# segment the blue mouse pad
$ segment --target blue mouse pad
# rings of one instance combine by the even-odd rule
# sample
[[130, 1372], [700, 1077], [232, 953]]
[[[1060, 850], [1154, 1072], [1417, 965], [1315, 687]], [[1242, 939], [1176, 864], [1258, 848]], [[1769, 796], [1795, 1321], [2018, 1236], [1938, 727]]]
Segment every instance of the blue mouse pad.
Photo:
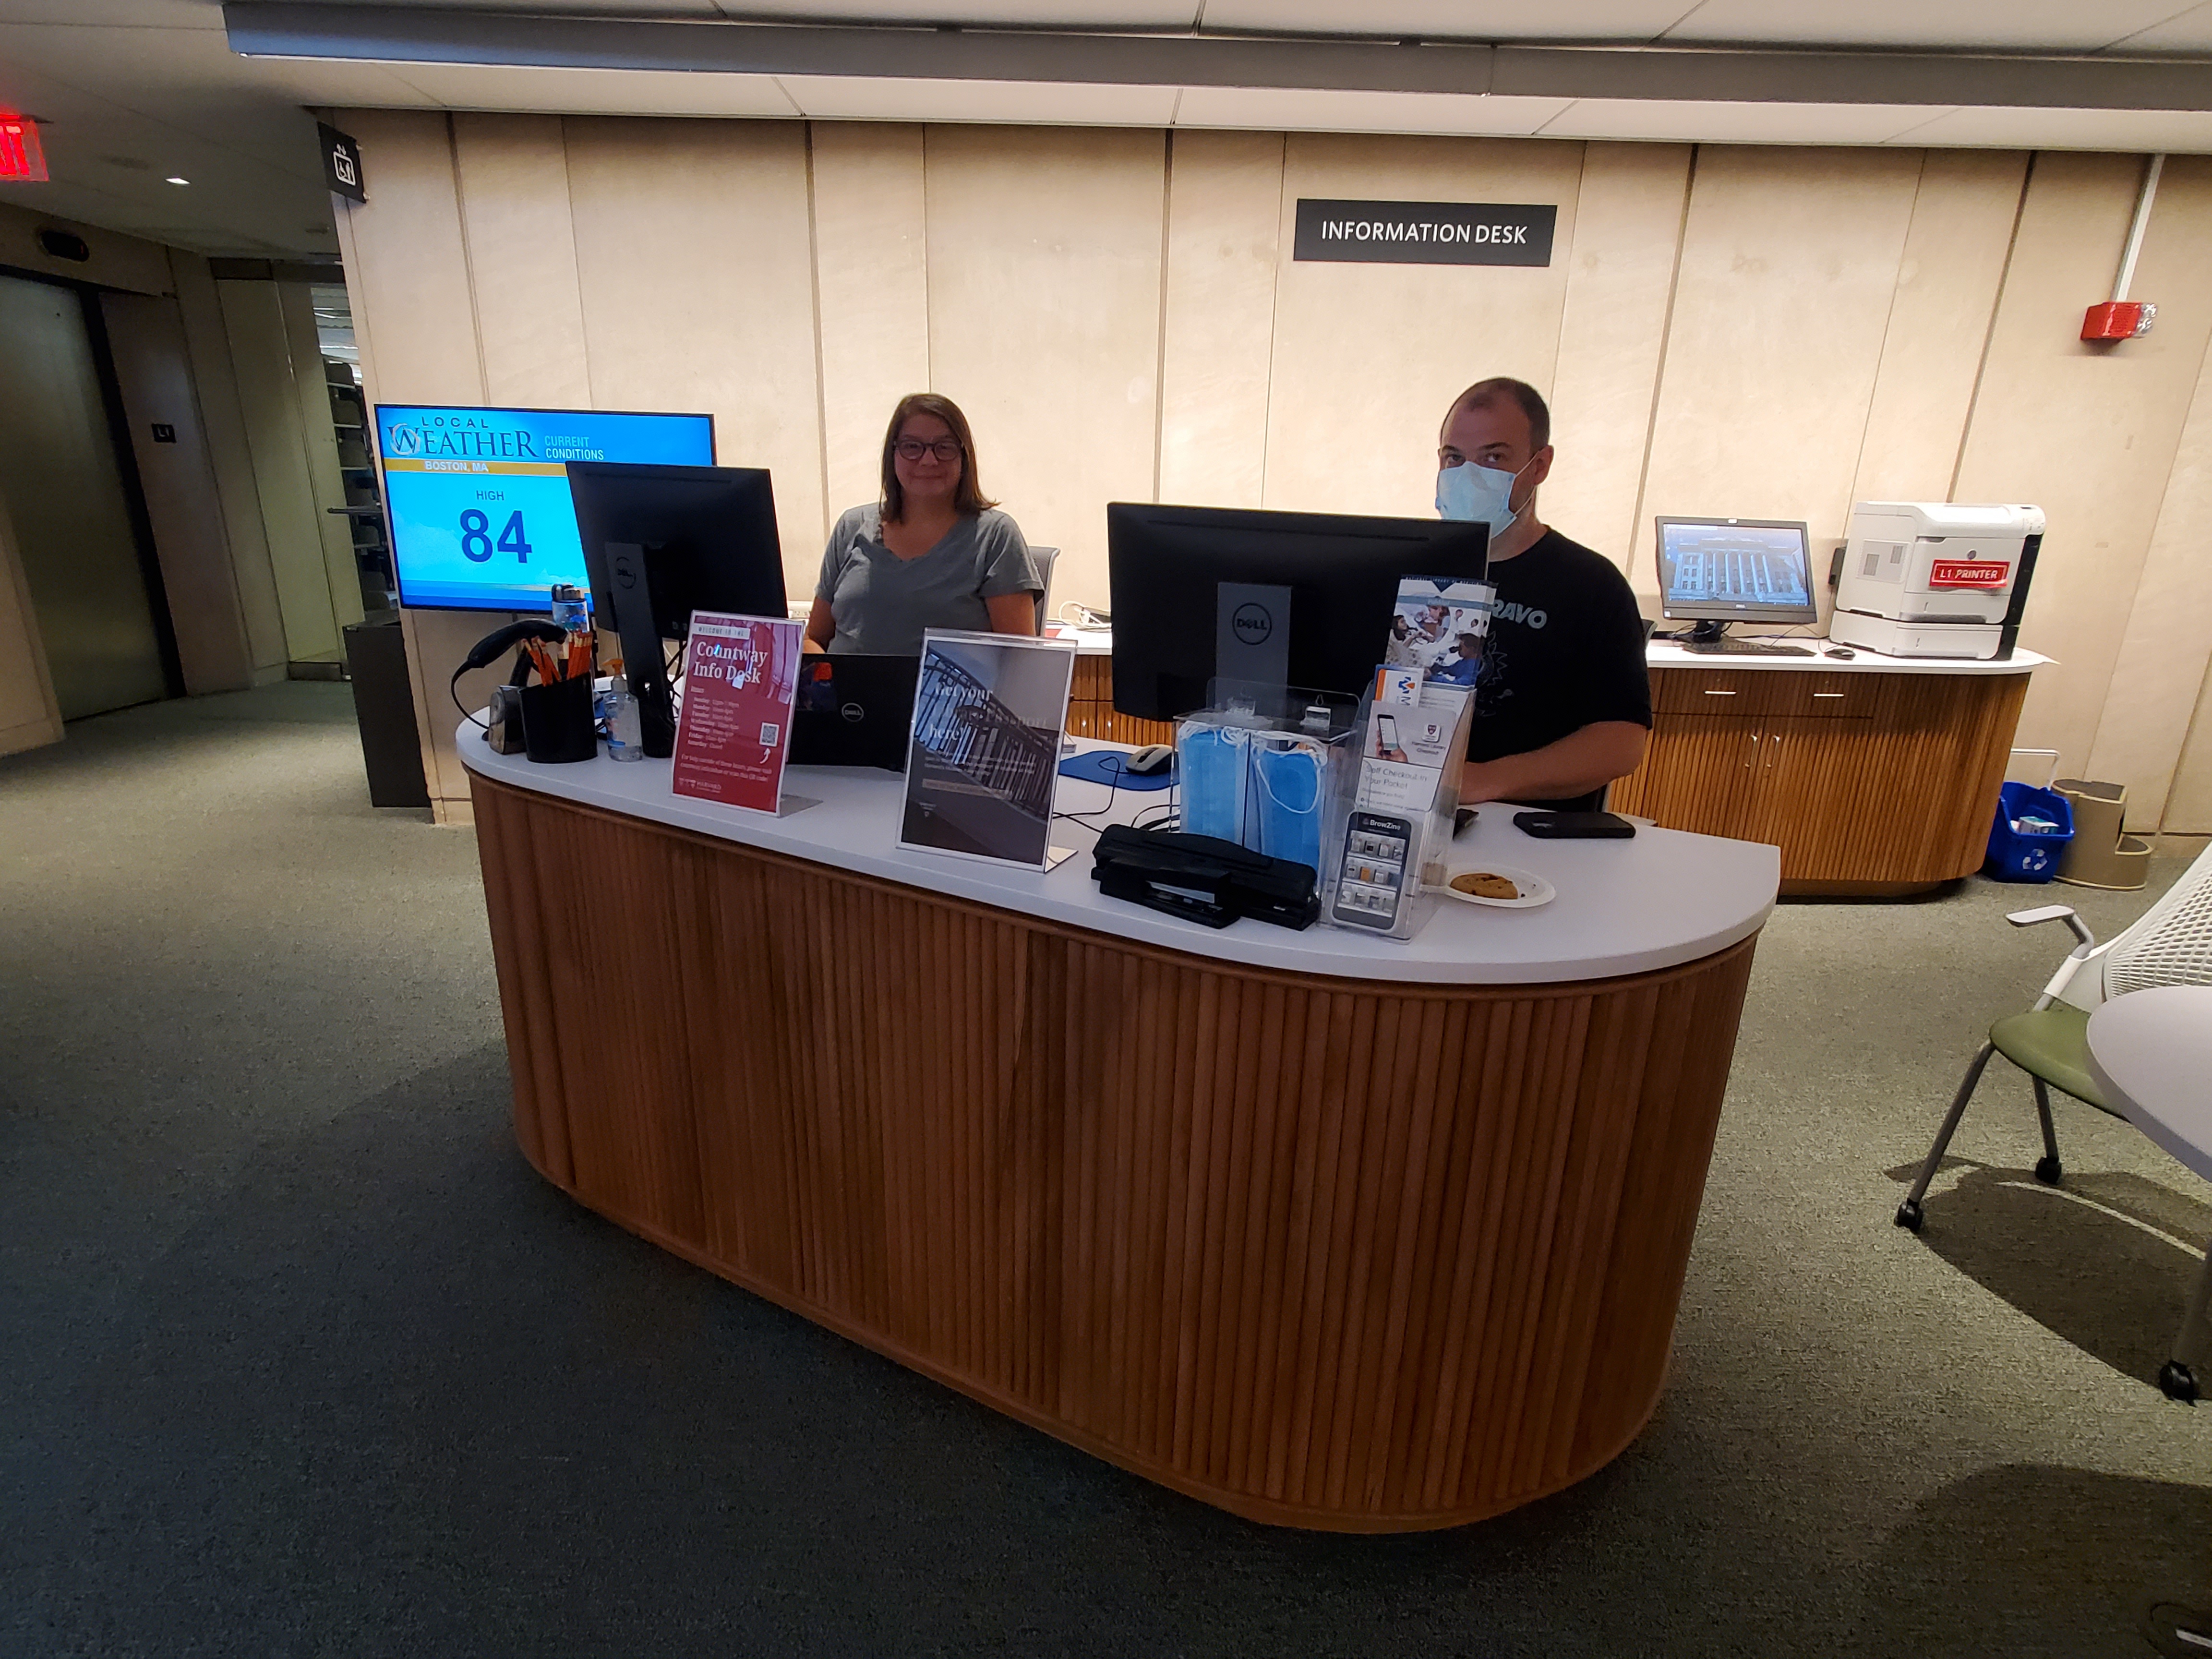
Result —
[[1058, 769], [1060, 775], [1104, 786], [1139, 792], [1157, 791], [1170, 787], [1176, 780], [1176, 764], [1172, 762], [1155, 774], [1142, 775], [1125, 770], [1126, 756], [1119, 750], [1091, 750], [1060, 761]]

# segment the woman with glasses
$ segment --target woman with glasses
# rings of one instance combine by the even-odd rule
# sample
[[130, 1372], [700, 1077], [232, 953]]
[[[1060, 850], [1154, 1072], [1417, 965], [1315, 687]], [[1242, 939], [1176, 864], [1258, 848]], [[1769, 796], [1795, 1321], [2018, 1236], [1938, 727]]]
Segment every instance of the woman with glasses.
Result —
[[969, 424], [956, 404], [934, 393], [914, 393], [901, 399], [892, 413], [883, 448], [880, 501], [845, 511], [830, 534], [805, 632], [807, 651], [918, 656], [923, 631], [930, 627], [1034, 635], [1036, 596], [1043, 587], [1018, 526], [981, 493]]

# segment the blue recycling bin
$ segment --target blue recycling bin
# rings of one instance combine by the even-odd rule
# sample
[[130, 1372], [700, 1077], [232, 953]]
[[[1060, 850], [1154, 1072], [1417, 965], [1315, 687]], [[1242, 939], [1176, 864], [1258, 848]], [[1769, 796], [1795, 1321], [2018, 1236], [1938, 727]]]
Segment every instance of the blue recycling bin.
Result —
[[[1998, 881], [2029, 884], [2048, 883], [2055, 878], [2060, 860], [2075, 833], [2070, 802], [2056, 792], [2019, 782], [2002, 783], [1987, 848], [1984, 872]], [[2014, 823], [2026, 820], [2042, 820], [2054, 828], [2015, 830]]]

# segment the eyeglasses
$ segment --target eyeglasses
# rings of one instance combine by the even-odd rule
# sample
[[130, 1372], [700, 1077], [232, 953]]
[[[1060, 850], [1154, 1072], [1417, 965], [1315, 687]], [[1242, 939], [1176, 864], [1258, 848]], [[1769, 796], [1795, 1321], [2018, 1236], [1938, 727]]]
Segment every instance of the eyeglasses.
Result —
[[894, 443], [893, 449], [897, 457], [910, 463], [920, 461], [926, 455], [933, 454], [938, 460], [948, 463], [959, 459], [963, 453], [958, 441], [949, 436], [929, 443], [910, 438], [900, 439]]

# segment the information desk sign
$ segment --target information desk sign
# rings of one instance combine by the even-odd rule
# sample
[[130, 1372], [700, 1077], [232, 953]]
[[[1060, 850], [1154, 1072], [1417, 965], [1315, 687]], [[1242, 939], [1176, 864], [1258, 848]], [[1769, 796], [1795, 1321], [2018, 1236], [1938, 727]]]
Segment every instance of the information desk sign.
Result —
[[673, 763], [672, 793], [773, 815], [779, 812], [801, 653], [803, 623], [701, 611], [691, 617]]

